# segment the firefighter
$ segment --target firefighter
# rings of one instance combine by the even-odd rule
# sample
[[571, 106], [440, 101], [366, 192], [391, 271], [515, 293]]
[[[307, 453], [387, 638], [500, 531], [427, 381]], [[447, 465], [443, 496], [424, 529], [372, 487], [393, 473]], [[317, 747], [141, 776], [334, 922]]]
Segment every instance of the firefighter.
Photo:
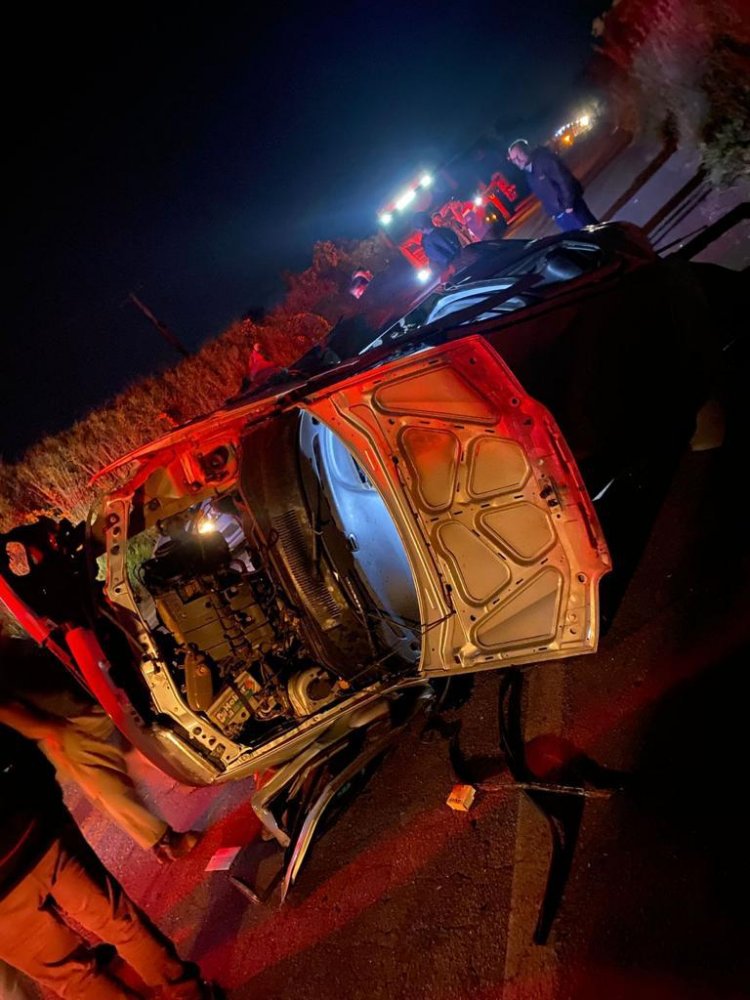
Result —
[[457, 235], [453, 230], [447, 227], [436, 227], [433, 222], [428, 212], [421, 212], [414, 216], [414, 225], [422, 234], [422, 247], [433, 271], [441, 276], [445, 274], [459, 255], [461, 250], [461, 244]]
[[120, 1000], [133, 994], [101, 962], [102, 950], [90, 947], [77, 927], [114, 947], [119, 955], [149, 987], [158, 988], [162, 1000], [206, 1000], [217, 995], [213, 987], [201, 981], [197, 967], [178, 958], [172, 943], [161, 935], [92, 852], [65, 805], [53, 769], [35, 744], [0, 724], [0, 962], [6, 962], [57, 995], [82, 1000]]

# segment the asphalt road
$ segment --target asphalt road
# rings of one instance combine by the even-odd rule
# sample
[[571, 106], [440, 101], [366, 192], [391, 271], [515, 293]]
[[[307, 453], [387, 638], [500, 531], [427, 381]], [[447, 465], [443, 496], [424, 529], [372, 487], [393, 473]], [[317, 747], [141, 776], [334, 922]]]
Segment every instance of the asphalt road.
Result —
[[[178, 786], [134, 754], [132, 770], [144, 793], [177, 828], [194, 827], [207, 831], [195, 855], [166, 868], [141, 851], [69, 787], [65, 793], [89, 840], [134, 897], [187, 955], [225, 986], [230, 1000], [383, 1000], [396, 997], [412, 1000], [652, 1000], [716, 1000], [750, 996], [748, 895], [750, 888], [744, 820], [748, 747], [744, 674], [750, 666], [750, 545], [743, 486], [748, 434], [741, 404], [745, 372], [738, 370], [709, 421], [709, 432], [726, 419], [727, 431], [722, 447], [686, 452], [636, 575], [596, 655], [531, 669], [526, 675], [524, 722], [536, 766], [558, 781], [570, 773], [548, 769], [575, 754], [630, 775], [623, 791], [586, 799], [568, 884], [546, 945], [533, 944], [532, 935], [544, 889], [550, 845], [546, 821], [498, 761], [497, 674], [479, 675], [471, 699], [457, 712], [463, 751], [500, 772], [467, 813], [455, 813], [444, 804], [455, 780], [445, 739], [414, 726], [313, 851], [284, 907], [273, 897], [261, 907], [250, 904], [222, 871], [204, 871], [218, 847], [252, 844], [259, 830], [246, 800], [252, 784], [193, 790]], [[587, 195], [595, 213], [613, 205], [659, 150], [645, 142], [628, 147], [590, 182]], [[679, 155], [650, 177], [647, 206], [645, 187], [616, 212], [617, 218], [650, 219], [687, 183], [691, 158]], [[746, 196], [708, 194], [680, 216], [679, 204], [659, 222], [664, 243], [680, 237]], [[742, 228], [706, 252], [736, 268], [750, 263], [748, 234]], [[516, 235], [541, 235], [549, 225], [537, 212]]]

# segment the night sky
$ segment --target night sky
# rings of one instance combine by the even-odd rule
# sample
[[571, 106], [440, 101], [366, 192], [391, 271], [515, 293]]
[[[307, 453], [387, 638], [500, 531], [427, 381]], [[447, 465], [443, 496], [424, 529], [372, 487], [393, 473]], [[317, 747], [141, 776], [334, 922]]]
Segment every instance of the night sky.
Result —
[[381, 2], [320, 5], [267, 4], [265, 14], [251, 13], [251, 3], [135, 3], [101, 7], [96, 17], [66, 4], [43, 10], [28, 4], [6, 31], [4, 142], [7, 273], [3, 329], [0, 457], [9, 461], [44, 434], [61, 430], [136, 379], [177, 359], [156, 331], [127, 299], [132, 291], [192, 349], [256, 306], [271, 306], [282, 296], [281, 272], [308, 267], [315, 240], [371, 235], [378, 208], [415, 170], [448, 160], [495, 121], [511, 137], [538, 132], [567, 110], [591, 51], [590, 24], [607, 0], [532, 0], [523, 4]]

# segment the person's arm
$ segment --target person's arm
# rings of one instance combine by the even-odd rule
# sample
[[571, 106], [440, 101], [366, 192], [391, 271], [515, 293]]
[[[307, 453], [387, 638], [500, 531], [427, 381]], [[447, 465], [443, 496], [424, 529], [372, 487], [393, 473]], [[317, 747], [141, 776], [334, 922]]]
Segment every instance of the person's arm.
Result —
[[18, 702], [11, 701], [4, 703], [0, 703], [0, 722], [14, 729], [23, 736], [36, 741], [44, 740], [57, 741], [64, 728], [64, 723], [55, 717], [28, 707]]
[[562, 210], [569, 213], [573, 211], [574, 204], [580, 193], [580, 186], [575, 177], [558, 156], [546, 149], [542, 151], [544, 156], [544, 168], [551, 182], [558, 189]]

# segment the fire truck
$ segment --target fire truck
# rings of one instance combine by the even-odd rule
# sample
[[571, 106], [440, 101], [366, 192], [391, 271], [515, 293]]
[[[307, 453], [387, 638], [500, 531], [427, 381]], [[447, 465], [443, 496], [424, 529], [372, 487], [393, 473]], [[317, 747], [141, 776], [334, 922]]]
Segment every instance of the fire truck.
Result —
[[454, 160], [437, 170], [424, 169], [417, 172], [379, 209], [378, 220], [380, 230], [391, 245], [397, 248], [416, 270], [420, 279], [426, 282], [430, 277], [429, 263], [421, 244], [422, 234], [414, 228], [413, 219], [416, 212], [429, 212], [435, 225], [453, 229], [462, 245], [501, 235], [503, 230], [513, 218], [523, 195], [499, 168], [491, 171], [486, 164], [486, 175], [482, 176], [482, 165], [465, 156]]

